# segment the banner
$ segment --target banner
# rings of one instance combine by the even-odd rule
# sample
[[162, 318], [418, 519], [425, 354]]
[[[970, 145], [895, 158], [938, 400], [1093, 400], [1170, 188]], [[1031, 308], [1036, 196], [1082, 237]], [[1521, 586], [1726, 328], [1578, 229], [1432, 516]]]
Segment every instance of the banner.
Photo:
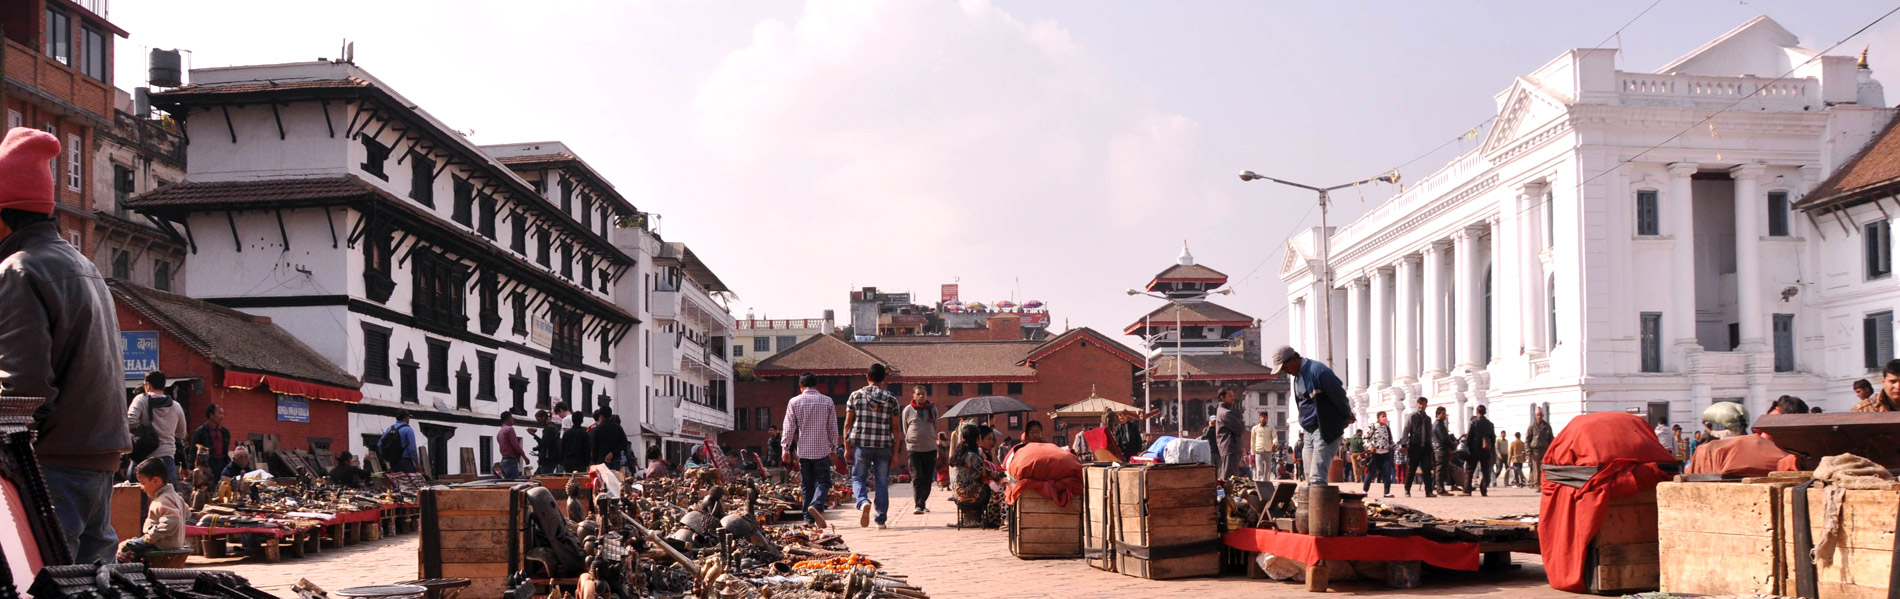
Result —
[[959, 296], [959, 284], [943, 284], [941, 287], [941, 297], [940, 301], [946, 303], [957, 300]]
[[276, 420], [283, 422], [308, 423], [310, 414], [308, 400], [300, 397], [278, 394], [276, 398]]
[[159, 333], [155, 331], [121, 331], [120, 341], [124, 374], [125, 380], [141, 380], [147, 373], [159, 369]]
[[1049, 313], [1045, 312], [1025, 312], [1021, 314], [1021, 325], [1025, 327], [1045, 327], [1049, 326], [1051, 318]]
[[537, 317], [532, 320], [532, 325], [530, 333], [530, 342], [541, 347], [551, 347], [554, 336], [554, 327], [550, 320], [546, 318]]

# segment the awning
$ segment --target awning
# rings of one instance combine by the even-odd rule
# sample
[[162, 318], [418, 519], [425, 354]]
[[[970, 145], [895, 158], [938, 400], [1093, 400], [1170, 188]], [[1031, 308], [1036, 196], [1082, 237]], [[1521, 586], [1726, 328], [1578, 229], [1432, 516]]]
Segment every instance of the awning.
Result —
[[274, 393], [347, 403], [359, 403], [363, 397], [360, 391], [259, 373], [245, 372], [225, 369], [222, 385], [228, 388], [239, 389], [252, 389], [265, 386]]

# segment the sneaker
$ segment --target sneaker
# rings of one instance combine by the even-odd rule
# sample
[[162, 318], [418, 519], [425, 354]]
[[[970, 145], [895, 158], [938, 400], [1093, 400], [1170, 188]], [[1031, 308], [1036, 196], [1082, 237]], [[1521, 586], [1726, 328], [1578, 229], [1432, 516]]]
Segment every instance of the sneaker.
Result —
[[876, 525], [876, 529], [879, 530], [886, 530], [887, 528], [886, 524], [880, 523]]
[[915, 508], [912, 514], [918, 515], [926, 514], [926, 510], [923, 508]]
[[861, 528], [868, 527], [871, 522], [873, 506], [869, 503], [866, 503], [860, 506], [860, 514], [859, 523]]
[[930, 509], [926, 507], [922, 507], [924, 508], [920, 508], [922, 512], [922, 513], [927, 514], [932, 513]]

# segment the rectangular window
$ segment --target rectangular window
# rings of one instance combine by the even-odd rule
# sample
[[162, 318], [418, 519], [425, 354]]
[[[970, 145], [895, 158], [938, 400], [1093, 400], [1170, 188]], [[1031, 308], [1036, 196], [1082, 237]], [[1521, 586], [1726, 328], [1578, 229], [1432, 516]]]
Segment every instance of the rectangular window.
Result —
[[1768, 236], [1784, 237], [1791, 235], [1790, 226], [1790, 206], [1787, 192], [1769, 192], [1768, 197]]
[[573, 375], [563, 371], [560, 375], [560, 400], [566, 402], [572, 407], [576, 405], [572, 400], [572, 389]]
[[[408, 158], [411, 168], [411, 184], [410, 197], [425, 206], [433, 207], [433, 183], [435, 163], [432, 159], [419, 152], [412, 152]], [[465, 211], [463, 219], [456, 221], [465, 225], [469, 223]]]
[[551, 370], [546, 368], [537, 367], [537, 401], [536, 405], [537, 409], [551, 409], [552, 406], [551, 401]]
[[73, 192], [82, 190], [83, 172], [82, 152], [84, 148], [81, 139], [78, 135], [68, 134], [66, 138], [67, 159], [66, 170], [66, 187]]
[[963, 394], [963, 387], [962, 383], [947, 383], [947, 393], [950, 397], [955, 398], [961, 397]]
[[613, 338], [604, 330], [598, 335], [599, 345], [600, 361], [603, 363], [612, 363]]
[[403, 357], [397, 361], [400, 380], [399, 388], [400, 400], [405, 403], [419, 403], [417, 371], [419, 364], [414, 361], [412, 353], [406, 349]]
[[886, 383], [886, 390], [893, 395], [902, 398], [903, 396], [903, 385], [900, 383]]
[[744, 348], [742, 344], [735, 344], [732, 349], [734, 358], [740, 358], [744, 356]]
[[525, 405], [527, 389], [529, 385], [529, 380], [516, 374], [512, 374], [508, 377], [511, 391], [512, 405], [511, 411], [517, 414], [526, 414]]
[[1870, 370], [1879, 370], [1890, 360], [1894, 359], [1894, 343], [1893, 314], [1890, 310], [1865, 315], [1863, 322], [1864, 367]]
[[412, 256], [412, 269], [414, 276], [414, 287], [412, 291], [412, 314], [420, 321], [460, 330], [466, 328], [465, 301], [465, 283], [469, 275], [468, 270], [459, 263], [434, 252], [417, 251]]
[[582, 412], [590, 414], [594, 412], [594, 400], [593, 389], [594, 381], [583, 376], [580, 380], [581, 386], [581, 400]]
[[490, 436], [481, 436], [479, 446], [480, 460], [480, 471], [477, 473], [464, 473], [467, 474], [482, 474], [492, 472], [494, 465], [494, 456], [493, 454], [494, 438]]
[[1013, 396], [1020, 396], [1023, 392], [1023, 383], [1007, 383], [1007, 394]]
[[454, 176], [452, 186], [452, 221], [465, 226], [473, 227], [473, 199], [474, 191], [472, 185], [464, 178]]
[[761, 336], [753, 338], [753, 350], [757, 353], [766, 353], [771, 351], [771, 337]]
[[385, 181], [389, 180], [384, 168], [390, 153], [390, 148], [367, 135], [362, 135], [361, 139], [365, 152], [365, 160], [360, 166], [362, 171]]
[[458, 366], [455, 376], [455, 388], [454, 392], [457, 408], [463, 410], [472, 410], [472, 404], [471, 376], [466, 367], [466, 363], [462, 362]]
[[581, 217], [580, 219], [583, 228], [592, 230], [593, 226], [593, 215], [594, 211], [592, 199], [584, 195], [581, 202], [582, 208], [580, 213]]
[[511, 304], [513, 312], [513, 320], [512, 331], [518, 335], [525, 335], [529, 334], [528, 313], [528, 302], [524, 291], [516, 291], [511, 294]]
[[993, 383], [978, 383], [976, 386], [976, 392], [977, 396], [989, 396], [993, 394]]
[[124, 165], [116, 163], [112, 164], [113, 172], [114, 197], [118, 207], [118, 211], [123, 215], [125, 211], [123, 205], [136, 191], [134, 173], [132, 169]]
[[545, 268], [550, 268], [552, 263], [551, 258], [552, 232], [546, 229], [540, 229], [537, 235], [537, 251], [536, 260], [539, 265]]
[[560, 183], [560, 207], [563, 214], [571, 217], [573, 212], [572, 205], [573, 187], [564, 178]]
[[1779, 314], [1773, 314], [1773, 336], [1774, 366], [1776, 372], [1791, 372], [1795, 370], [1795, 361], [1794, 314]]
[[391, 329], [363, 322], [362, 327], [364, 334], [364, 357], [363, 378], [365, 383], [387, 385], [391, 384], [390, 375], [390, 357], [389, 357]]
[[593, 259], [591, 256], [583, 255], [580, 260], [580, 268], [582, 275], [582, 288], [591, 289], [594, 287], [594, 276]]
[[448, 393], [450, 376], [449, 371], [449, 342], [445, 340], [427, 339], [428, 367], [426, 391]]
[[776, 337], [776, 345], [779, 351], [785, 351], [798, 343], [798, 340], [796, 336], [786, 335], [788, 336], [780, 336]]
[[70, 17], [64, 12], [48, 8], [45, 12], [45, 25], [44, 34], [45, 46], [44, 51], [45, 55], [64, 65], [72, 66], [72, 29]]
[[1866, 272], [1869, 280], [1887, 277], [1892, 271], [1891, 258], [1892, 254], [1890, 222], [1886, 220], [1878, 220], [1863, 226]]
[[1642, 190], [1637, 192], [1636, 199], [1636, 235], [1652, 236], [1660, 234], [1660, 223], [1658, 193], [1654, 190]]
[[499, 311], [499, 290], [498, 275], [492, 270], [485, 270], [479, 275], [478, 284], [479, 323], [482, 333], [486, 335], [492, 335], [498, 330], [501, 319]]
[[113, 258], [111, 269], [112, 277], [121, 280], [130, 280], [132, 268], [131, 261], [131, 252], [124, 250], [119, 250], [116, 249], [112, 251]]
[[496, 395], [495, 374], [496, 354], [477, 351], [478, 375], [477, 387], [476, 398], [485, 401], [494, 401], [498, 399]]
[[1022, 415], [1019, 413], [1010, 413], [1007, 417], [1007, 426], [1009, 430], [1021, 430], [1023, 426]]
[[560, 276], [570, 281], [573, 281], [573, 269], [574, 265], [573, 250], [572, 246], [566, 242], [560, 243], [560, 258], [561, 262], [560, 271]]
[[496, 202], [493, 195], [484, 193], [478, 197], [477, 233], [492, 241], [496, 239]]
[[527, 237], [526, 214], [519, 212], [514, 212], [510, 214], [511, 232], [510, 249], [521, 256], [527, 256], [527, 248], [526, 241]]
[[1641, 372], [1652, 373], [1662, 372], [1661, 313], [1657, 312], [1642, 312], [1640, 318]]
[[172, 291], [172, 266], [170, 262], [165, 260], [155, 260], [154, 265], [153, 284], [153, 288], [160, 291], [168, 292]]
[[558, 364], [578, 365], [583, 361], [582, 348], [583, 329], [581, 312], [556, 306], [551, 312], [552, 323], [554, 330], [551, 351], [551, 360]]
[[107, 45], [107, 37], [100, 32], [90, 27], [82, 27], [82, 52], [83, 66], [82, 71], [88, 76], [99, 81], [108, 81], [107, 66], [110, 62], [110, 51]]
[[1556, 215], [1554, 195], [1554, 191], [1546, 190], [1542, 209], [1544, 213], [1544, 244], [1546, 248], [1554, 247], [1556, 226]]
[[733, 414], [734, 432], [744, 432], [750, 430], [751, 417], [744, 411], [738, 411]]

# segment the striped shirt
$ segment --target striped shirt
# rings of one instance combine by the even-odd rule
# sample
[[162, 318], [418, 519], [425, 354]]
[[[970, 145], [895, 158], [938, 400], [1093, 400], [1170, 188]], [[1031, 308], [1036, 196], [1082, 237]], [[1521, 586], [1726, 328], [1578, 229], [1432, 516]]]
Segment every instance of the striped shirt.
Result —
[[835, 409], [832, 399], [814, 389], [807, 389], [789, 401], [782, 427], [784, 434], [783, 442], [788, 446], [795, 447], [796, 457], [803, 459], [823, 459], [839, 447], [840, 442]]
[[892, 448], [895, 444], [893, 421], [899, 408], [898, 399], [883, 388], [875, 385], [868, 385], [851, 394], [846, 405], [851, 417], [851, 429], [846, 437], [852, 446], [866, 448]]

